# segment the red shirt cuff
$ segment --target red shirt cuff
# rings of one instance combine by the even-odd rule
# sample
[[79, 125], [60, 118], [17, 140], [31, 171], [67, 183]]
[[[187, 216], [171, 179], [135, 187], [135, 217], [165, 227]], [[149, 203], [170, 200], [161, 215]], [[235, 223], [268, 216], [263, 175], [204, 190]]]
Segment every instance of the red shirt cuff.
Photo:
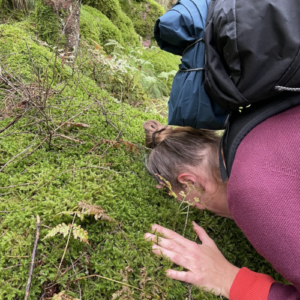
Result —
[[246, 268], [242, 268], [238, 273], [235, 278], [230, 290], [229, 299], [232, 300], [267, 300], [268, 296], [271, 286], [275, 281], [274, 279], [267, 275], [259, 273], [256, 273]]

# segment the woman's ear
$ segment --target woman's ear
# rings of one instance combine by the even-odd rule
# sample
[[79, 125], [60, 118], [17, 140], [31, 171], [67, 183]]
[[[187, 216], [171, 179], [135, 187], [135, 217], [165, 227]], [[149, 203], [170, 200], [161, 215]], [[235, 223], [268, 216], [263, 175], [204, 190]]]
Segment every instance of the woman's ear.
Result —
[[204, 190], [204, 184], [200, 178], [199, 179], [199, 174], [197, 177], [195, 174], [187, 172], [186, 172], [178, 175], [177, 179], [183, 186], [187, 188], [187, 186], [194, 186], [199, 187], [199, 186], [203, 188]]
[[182, 173], [178, 175], [177, 179], [183, 186], [187, 185], [191, 185], [192, 186], [196, 184], [197, 180], [196, 176], [193, 174], [185, 172], [186, 173]]

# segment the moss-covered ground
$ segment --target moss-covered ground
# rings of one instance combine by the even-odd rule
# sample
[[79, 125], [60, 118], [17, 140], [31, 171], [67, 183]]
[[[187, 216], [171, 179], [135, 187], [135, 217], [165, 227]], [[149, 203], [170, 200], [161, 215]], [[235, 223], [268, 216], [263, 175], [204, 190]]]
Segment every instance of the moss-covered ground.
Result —
[[[44, 44], [43, 33], [38, 31], [33, 14], [0, 26], [0, 67], [5, 80], [0, 80], [0, 130], [8, 126], [20, 112], [26, 112], [16, 123], [0, 134], [0, 300], [24, 299], [36, 229], [36, 215], [41, 217], [40, 235], [37, 248], [29, 299], [51, 299], [64, 290], [77, 299], [205, 299], [220, 299], [211, 294], [167, 278], [164, 271], [172, 266], [170, 262], [152, 254], [151, 245], [145, 242], [143, 235], [150, 230], [151, 224], [157, 223], [174, 230], [193, 240], [195, 236], [191, 224], [193, 220], [205, 228], [224, 254], [233, 264], [271, 275], [278, 280], [283, 280], [265, 260], [259, 256], [233, 222], [191, 208], [188, 216], [180, 210], [178, 203], [163, 192], [156, 189], [156, 182], [147, 172], [144, 162], [149, 152], [144, 147], [143, 121], [154, 119], [165, 122], [166, 101], [164, 97], [169, 93], [172, 76], [160, 76], [163, 72], [167, 73], [176, 70], [180, 59], [154, 48], [143, 49], [129, 19], [119, 6], [99, 10], [95, 8], [83, 6], [81, 24], [81, 49], [75, 66], [68, 64], [57, 56], [53, 45]], [[96, 220], [88, 216], [82, 219], [60, 213], [72, 210], [81, 201], [102, 207], [115, 222]], [[89, 246], [79, 240], [60, 235], [44, 240], [47, 233], [58, 224], [74, 222], [87, 231], [89, 236]], [[63, 126], [67, 121], [76, 123], [73, 127]], [[122, 14], [123, 21], [112, 21]], [[127, 36], [122, 26], [127, 23]], [[121, 293], [123, 284], [129, 288]], [[98, 0], [99, 7], [106, 1]], [[134, 41], [130, 46], [130, 37]]]

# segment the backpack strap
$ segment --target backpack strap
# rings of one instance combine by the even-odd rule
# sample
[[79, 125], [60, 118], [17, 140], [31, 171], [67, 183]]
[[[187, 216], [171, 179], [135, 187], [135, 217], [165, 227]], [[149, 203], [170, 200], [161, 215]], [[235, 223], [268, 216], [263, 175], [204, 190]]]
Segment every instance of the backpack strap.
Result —
[[[264, 102], [260, 102], [250, 106], [249, 108], [244, 108], [239, 111], [235, 111], [230, 114], [225, 131], [220, 144], [219, 155], [220, 170], [223, 183], [228, 178], [229, 178], [237, 149], [244, 138], [253, 128], [267, 119], [273, 116], [298, 105], [300, 105], [300, 94], [289, 94], [283, 91], [282, 94]], [[221, 146], [223, 150], [225, 165], [224, 165], [221, 153]]]

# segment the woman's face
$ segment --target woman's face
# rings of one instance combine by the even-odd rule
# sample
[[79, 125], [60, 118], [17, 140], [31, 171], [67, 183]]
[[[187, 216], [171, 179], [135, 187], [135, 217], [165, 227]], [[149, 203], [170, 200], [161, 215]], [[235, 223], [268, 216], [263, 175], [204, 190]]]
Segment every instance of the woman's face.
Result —
[[[231, 214], [228, 207], [227, 196], [227, 184], [225, 183], [221, 184], [217, 183], [215, 179], [208, 174], [202, 173], [196, 168], [192, 169], [190, 167], [187, 171], [181, 174], [177, 178], [181, 184], [182, 188], [180, 189], [172, 190], [173, 194], [179, 202], [185, 201], [189, 203], [193, 206], [201, 210], [207, 209], [215, 213], [216, 215], [229, 218], [233, 218]], [[157, 188], [161, 188], [164, 186], [161, 181], [161, 183], [157, 185]], [[170, 195], [170, 191], [168, 190], [168, 191]]]

